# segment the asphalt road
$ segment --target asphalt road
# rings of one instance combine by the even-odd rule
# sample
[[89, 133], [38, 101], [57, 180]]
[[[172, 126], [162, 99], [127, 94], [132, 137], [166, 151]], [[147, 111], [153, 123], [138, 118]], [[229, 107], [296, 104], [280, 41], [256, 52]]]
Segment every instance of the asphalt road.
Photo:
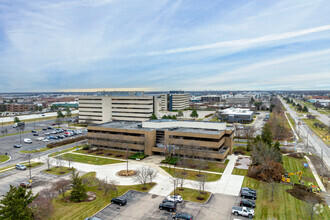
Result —
[[306, 124], [298, 125], [298, 123], [300, 120], [300, 118], [297, 113], [288, 106], [287, 103], [280, 98], [280, 100], [296, 123], [297, 127], [296, 131], [297, 130], [301, 138], [302, 137], [306, 142], [306, 146], [302, 146], [306, 149], [307, 143], [307, 134], [308, 136], [308, 151], [316, 154], [321, 157], [322, 152], [323, 150], [323, 160], [328, 169], [330, 169], [330, 151], [328, 146], [316, 135], [311, 135], [314, 133]]

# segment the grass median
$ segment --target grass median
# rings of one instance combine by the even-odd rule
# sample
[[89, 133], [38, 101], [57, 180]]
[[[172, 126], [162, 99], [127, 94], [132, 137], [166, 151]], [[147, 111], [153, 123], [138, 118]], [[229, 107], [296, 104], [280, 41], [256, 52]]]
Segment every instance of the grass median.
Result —
[[[292, 188], [292, 186], [279, 183], [275, 184], [275, 189], [273, 202], [271, 202], [271, 195], [272, 189], [271, 184], [262, 182], [245, 176], [242, 187], [249, 187], [258, 191], [256, 203], [255, 214], [254, 219], [310, 219], [310, 214], [308, 211], [309, 204], [305, 202], [294, 197], [289, 194], [286, 190]], [[314, 215], [314, 219], [329, 219], [329, 207], [324, 206], [323, 213], [318, 215]]]
[[123, 161], [112, 159], [98, 157], [94, 156], [90, 156], [77, 154], [68, 153], [60, 156], [63, 157], [61, 158], [68, 160], [68, 159], [73, 161], [74, 162], [84, 163], [96, 165], [102, 165], [118, 163], [122, 163]]
[[0, 163], [2, 163], [7, 161], [11, 158], [7, 155], [0, 155]]
[[[6, 167], [0, 168], [0, 173], [3, 172], [7, 172], [5, 171], [11, 170], [15, 168], [15, 165], [10, 165], [12, 166], [8, 166]], [[41, 165], [44, 163], [38, 162], [31, 162], [31, 168], [33, 168]], [[19, 163], [25, 165], [28, 169], [29, 167], [28, 168], [29, 163], [27, 162], [23, 162], [25, 163]]]
[[47, 173], [56, 175], [61, 176], [59, 175], [64, 175], [68, 173], [72, 172], [72, 168], [66, 167], [52, 167], [52, 168], [45, 170], [42, 171], [45, 173]]
[[246, 169], [242, 169], [234, 168], [232, 174], [235, 175], [239, 175], [246, 176], [248, 172], [248, 170]]
[[[206, 202], [209, 198], [211, 194], [210, 192], [206, 191], [200, 193], [198, 190], [189, 188], [181, 187], [177, 187], [175, 191], [176, 195], [179, 194], [181, 197], [182, 195], [183, 200], [195, 202], [202, 203]], [[172, 195], [175, 193], [173, 192], [170, 194]]]
[[[80, 145], [72, 147], [62, 150], [49, 154], [49, 157], [53, 157], [58, 155], [64, 153], [76, 150], [78, 148], [78, 149], [84, 146], [85, 145]], [[78, 151], [74, 151], [76, 152]]]
[[[145, 192], [149, 191], [156, 183], [146, 184], [146, 189], [142, 189], [144, 185], [138, 184], [140, 185], [127, 185], [123, 186], [119, 185], [117, 188], [117, 192], [113, 191], [108, 192], [105, 196], [104, 190], [98, 190], [97, 183], [87, 187], [87, 191], [93, 191], [96, 195], [96, 199], [90, 202], [70, 203], [63, 201], [61, 196], [53, 200], [54, 211], [52, 215], [49, 219], [53, 220], [57, 220], [59, 219], [63, 220], [80, 219], [84, 219], [87, 217], [93, 216], [94, 214], [109, 204], [112, 198], [123, 195], [125, 193], [130, 190]], [[94, 177], [97, 175], [93, 172], [83, 176], [84, 177]]]
[[[316, 135], [328, 145], [330, 145], [330, 136], [328, 132], [327, 133], [326, 125], [325, 125], [320, 121], [316, 119], [302, 119], [308, 126], [311, 129], [316, 133]], [[315, 123], [323, 124], [326, 127], [324, 128], [316, 127], [314, 124]]]
[[206, 177], [206, 181], [208, 182], [220, 180], [221, 176], [220, 174], [215, 174], [203, 172], [198, 173], [200, 172], [197, 171], [185, 170], [181, 168], [175, 168], [175, 170], [174, 172], [174, 168], [164, 167], [166, 166], [160, 166], [160, 167], [172, 176], [178, 178], [182, 176], [186, 179], [192, 180], [196, 180], [201, 176], [199, 175], [203, 175]]

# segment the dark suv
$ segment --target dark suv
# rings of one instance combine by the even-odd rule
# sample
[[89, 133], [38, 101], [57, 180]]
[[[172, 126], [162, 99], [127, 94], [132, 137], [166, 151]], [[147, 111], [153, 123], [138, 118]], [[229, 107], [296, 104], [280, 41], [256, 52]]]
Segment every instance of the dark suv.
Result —
[[163, 203], [171, 202], [174, 203], [178, 203], [178, 201], [172, 201], [165, 198], [162, 202]]
[[243, 199], [246, 198], [256, 200], [257, 198], [257, 196], [256, 195], [251, 193], [247, 191], [241, 191], [241, 196]]
[[175, 212], [176, 210], [176, 203], [172, 202], [164, 202], [166, 203], [162, 203], [159, 205], [159, 209], [162, 210], [164, 209], [171, 212]]
[[255, 208], [256, 206], [254, 201], [246, 200], [241, 200], [240, 202], [240, 206], [248, 207], [251, 208]]
[[187, 213], [178, 213], [173, 215], [173, 219], [180, 219], [189, 220], [193, 220], [193, 216]]
[[119, 204], [121, 206], [126, 205], [127, 201], [126, 199], [118, 197], [113, 198], [111, 199], [111, 203]]

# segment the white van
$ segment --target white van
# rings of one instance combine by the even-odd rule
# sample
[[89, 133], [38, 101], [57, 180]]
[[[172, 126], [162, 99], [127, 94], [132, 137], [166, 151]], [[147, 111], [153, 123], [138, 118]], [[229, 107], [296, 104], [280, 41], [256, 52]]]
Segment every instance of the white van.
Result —
[[31, 144], [32, 142], [32, 140], [28, 138], [25, 138], [24, 140], [24, 144], [25, 143]]

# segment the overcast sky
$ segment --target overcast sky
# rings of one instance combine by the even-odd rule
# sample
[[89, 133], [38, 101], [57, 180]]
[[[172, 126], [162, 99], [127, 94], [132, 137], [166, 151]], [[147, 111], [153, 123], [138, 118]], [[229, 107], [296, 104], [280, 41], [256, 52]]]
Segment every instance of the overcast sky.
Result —
[[257, 1], [247, 0], [218, 0], [174, 0], [170, 1], [160, 0], [31, 0], [0, 0], [0, 92], [29, 91], [54, 91], [64, 89], [105, 88], [146, 88], [156, 90], [180, 89], [185, 90], [203, 90], [207, 89], [222, 90], [304, 89], [330, 89], [330, 0], [261, 0]]

